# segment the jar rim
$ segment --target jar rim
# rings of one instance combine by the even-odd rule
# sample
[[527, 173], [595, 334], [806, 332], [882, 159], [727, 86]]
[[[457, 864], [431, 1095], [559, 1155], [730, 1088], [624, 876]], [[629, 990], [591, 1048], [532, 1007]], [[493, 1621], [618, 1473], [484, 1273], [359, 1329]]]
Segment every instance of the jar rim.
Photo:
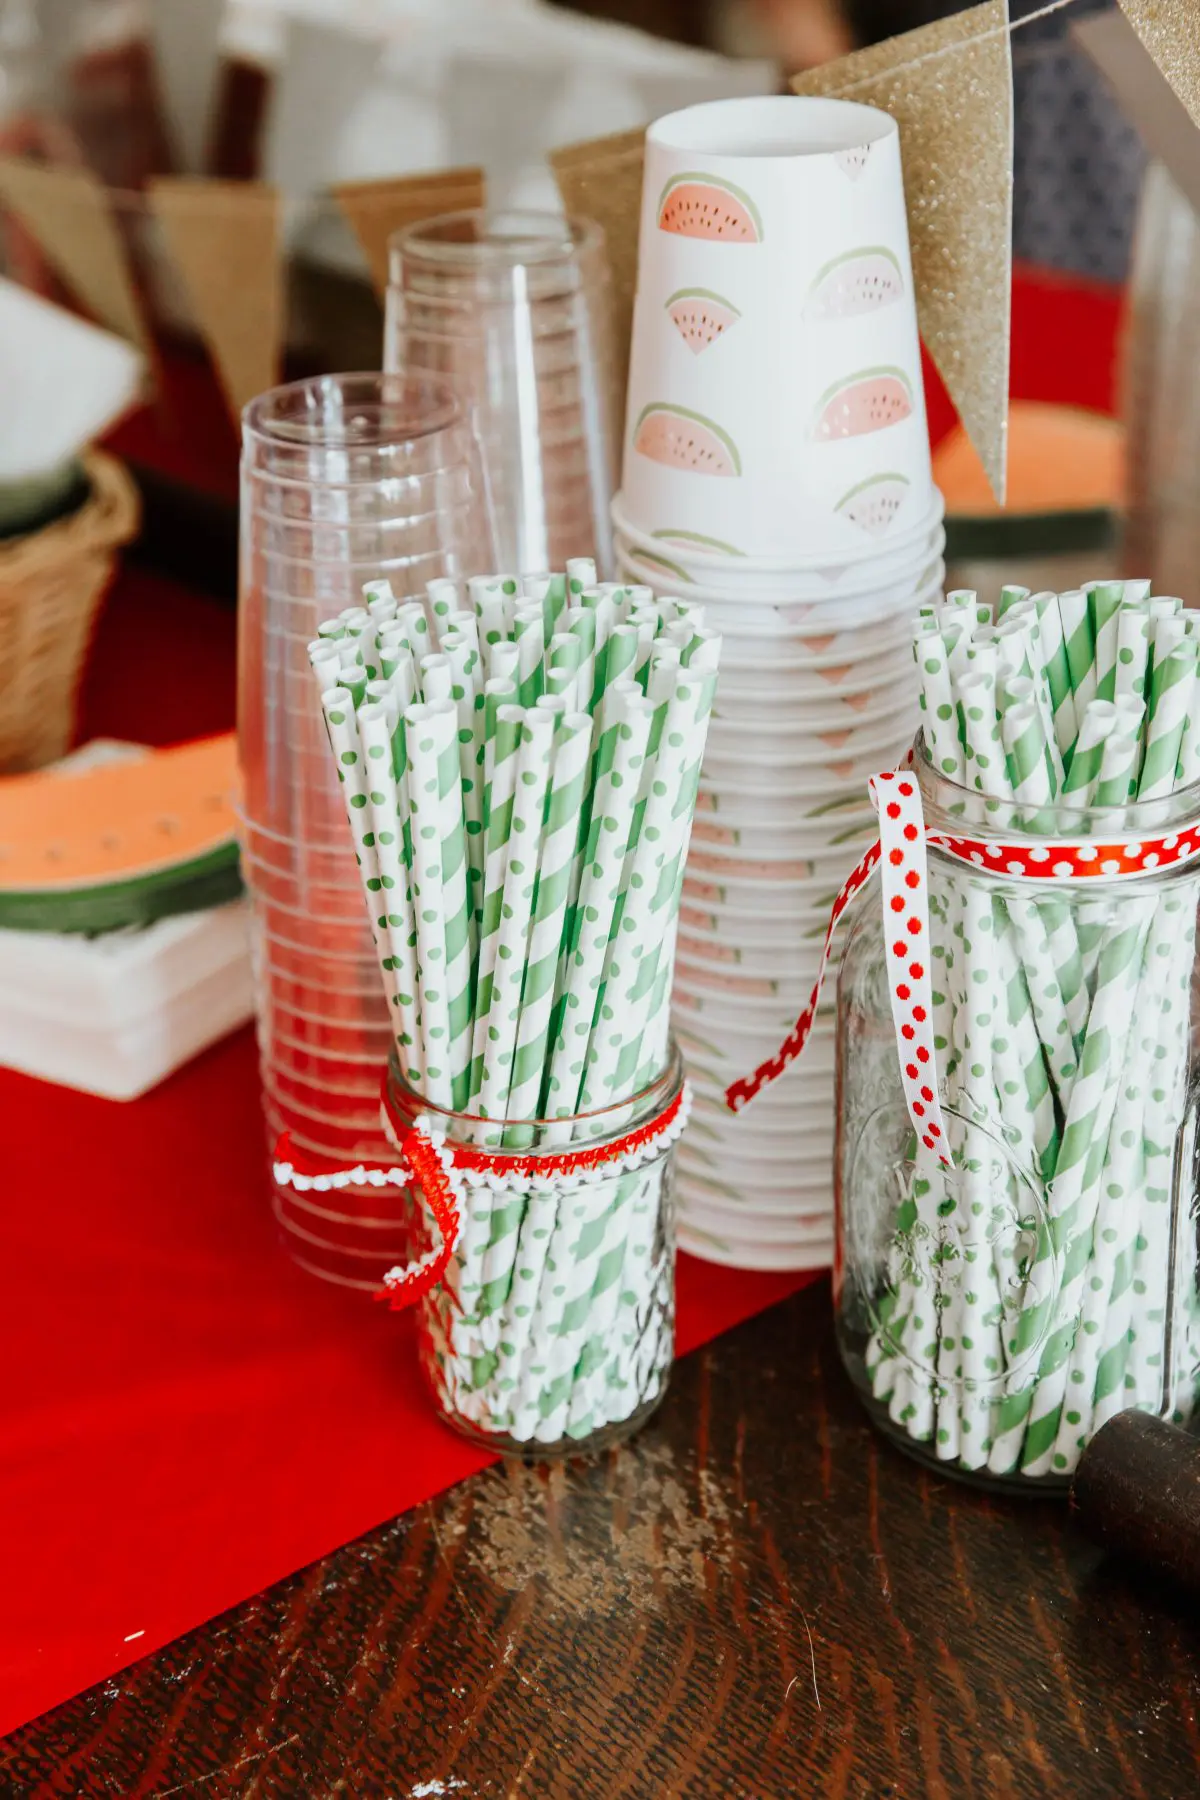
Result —
[[[1200, 779], [1158, 800], [1132, 800], [1120, 806], [1078, 806], [1060, 798], [1043, 805], [989, 797], [941, 773], [934, 767], [922, 730], [918, 731], [913, 743], [913, 761], [929, 830], [955, 830], [967, 825], [984, 841], [1028, 837], [1069, 842], [1092, 840], [1108, 843], [1133, 841], [1166, 831], [1179, 830], [1200, 821]], [[1181, 859], [1174, 867], [1182, 867], [1189, 859]]]
[[[560, 1134], [584, 1122], [592, 1128], [585, 1142], [590, 1150], [627, 1133], [631, 1129], [665, 1111], [683, 1087], [685, 1075], [682, 1055], [673, 1035], [668, 1042], [667, 1060], [657, 1075], [632, 1095], [599, 1108], [553, 1118], [498, 1118], [459, 1112], [432, 1102], [409, 1085], [399, 1070], [397, 1053], [394, 1044], [389, 1057], [388, 1084], [395, 1087], [434, 1123], [442, 1119], [458, 1128], [467, 1127], [494, 1132], [499, 1128], [517, 1133], [551, 1131]], [[524, 1157], [560, 1156], [567, 1145], [564, 1138], [557, 1136], [553, 1145], [514, 1148], [510, 1153]], [[506, 1154], [505, 1148], [497, 1146], [498, 1154]]]

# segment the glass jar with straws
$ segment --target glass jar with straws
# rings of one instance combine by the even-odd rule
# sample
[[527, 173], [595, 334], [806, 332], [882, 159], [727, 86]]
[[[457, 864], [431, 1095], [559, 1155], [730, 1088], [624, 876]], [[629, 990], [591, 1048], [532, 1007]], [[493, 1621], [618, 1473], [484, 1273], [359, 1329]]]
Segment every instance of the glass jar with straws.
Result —
[[1197, 1229], [1195, 968], [1200, 876], [1200, 715], [1195, 618], [1142, 583], [1119, 581], [1059, 595], [1006, 588], [994, 612], [965, 592], [922, 614], [915, 639], [924, 721], [911, 770], [876, 779], [882, 889], [859, 898], [839, 982], [836, 1308], [842, 1357], [875, 1422], [901, 1447], [949, 1472], [1018, 1489], [1065, 1487], [1090, 1436], [1116, 1411], [1133, 1406], [1180, 1420], [1192, 1415], [1200, 1373]]
[[459, 1429], [500, 1449], [547, 1455], [601, 1444], [634, 1427], [662, 1395], [673, 1348], [672, 1159], [688, 1100], [667, 1025], [679, 899], [720, 648], [697, 607], [596, 580], [595, 564], [580, 558], [563, 575], [485, 578], [431, 583], [426, 603], [398, 603], [382, 583], [324, 627], [310, 648], [317, 689], [342, 784], [395, 1035], [383, 1119], [400, 1156], [392, 1169], [305, 1168], [281, 1145], [276, 1177], [290, 1185], [331, 1186], [350, 1178], [412, 1186], [429, 1230], [410, 1264], [379, 1274], [395, 1305], [422, 1299], [421, 1356], [439, 1407]]

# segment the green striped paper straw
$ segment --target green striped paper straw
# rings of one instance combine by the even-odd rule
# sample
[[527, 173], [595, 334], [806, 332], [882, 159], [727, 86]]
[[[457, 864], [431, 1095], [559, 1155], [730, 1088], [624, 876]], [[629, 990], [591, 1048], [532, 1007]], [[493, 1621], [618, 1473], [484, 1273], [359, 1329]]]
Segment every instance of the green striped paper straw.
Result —
[[[555, 722], [553, 712], [535, 709], [525, 713], [522, 721], [495, 957], [486, 1013], [477, 1013], [475, 1034], [482, 1066], [477, 1073], [475, 1110], [482, 1119], [503, 1121], [508, 1109], [537, 874], [551, 769]], [[503, 1141], [502, 1124], [482, 1133], [482, 1142], [498, 1145]]]
[[1123, 584], [1118, 582], [1096, 584], [1088, 595], [1088, 609], [1094, 647], [1095, 694], [1098, 698], [1110, 702], [1115, 698], [1119, 624], [1119, 617], [1123, 596]]
[[1138, 785], [1138, 800], [1154, 800], [1166, 797], [1173, 790], [1187, 713], [1196, 685], [1197, 641], [1186, 639], [1169, 652], [1163, 661], [1156, 660], [1151, 676], [1147, 710], [1146, 743]]
[[475, 1111], [482, 1074], [487, 1025], [503, 904], [505, 878], [525, 710], [494, 691], [493, 682], [485, 689], [485, 716], [489, 722], [485, 740], [484, 790], [484, 867], [475, 990], [471, 1093], [469, 1110]]

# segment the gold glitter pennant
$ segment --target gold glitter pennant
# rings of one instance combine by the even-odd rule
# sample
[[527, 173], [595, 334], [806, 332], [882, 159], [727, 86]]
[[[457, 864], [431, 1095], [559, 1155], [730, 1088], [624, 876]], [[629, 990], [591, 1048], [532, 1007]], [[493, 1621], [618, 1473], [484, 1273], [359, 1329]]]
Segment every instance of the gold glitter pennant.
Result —
[[612, 280], [612, 315], [615, 374], [622, 407], [626, 390], [634, 298], [636, 284], [645, 129], [636, 129], [567, 146], [552, 152], [549, 158], [567, 213], [596, 221], [604, 232]]
[[1010, 334], [1013, 109], [1008, 0], [986, 0], [982, 5], [875, 45], [794, 78], [795, 92], [852, 100], [888, 111], [899, 124], [919, 322], [924, 340], [939, 369], [999, 502], [1005, 494]]
[[1187, 109], [1194, 123], [1200, 126], [1200, 29], [1195, 0], [1118, 0], [1122, 10], [1171, 87]]

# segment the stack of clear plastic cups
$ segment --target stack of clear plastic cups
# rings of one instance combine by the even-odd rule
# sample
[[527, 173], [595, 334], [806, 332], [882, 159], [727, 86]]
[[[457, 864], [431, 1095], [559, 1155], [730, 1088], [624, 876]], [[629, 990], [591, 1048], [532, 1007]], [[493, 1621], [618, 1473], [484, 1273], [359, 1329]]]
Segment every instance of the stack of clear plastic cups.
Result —
[[608, 507], [615, 484], [616, 421], [609, 271], [601, 231], [595, 224], [543, 213], [470, 211], [425, 221], [397, 233], [391, 240], [384, 367], [423, 370], [447, 379], [473, 405], [480, 435], [500, 566], [518, 571], [562, 568], [569, 557], [591, 556], [605, 574], [611, 564]]
[[661, 119], [648, 129], [622, 486], [613, 506], [618, 577], [676, 599], [722, 637], [721, 667], [680, 904], [672, 1024], [696, 1096], [688, 1132], [678, 1151], [679, 1245], [714, 1262], [765, 1269], [807, 1269], [829, 1262], [833, 1250], [834, 1021], [832, 993], [815, 1023], [803, 1061], [743, 1114], [727, 1109], [725, 1090], [775, 1053], [811, 996], [834, 896], [876, 830], [866, 780], [904, 756], [918, 717], [913, 621], [944, 585], [942, 499], [933, 486], [897, 129], [888, 114], [847, 102], [774, 97], [699, 106]]
[[[400, 372], [320, 377], [275, 389], [250, 403], [243, 421], [239, 646], [239, 739], [244, 876], [252, 899], [260, 1056], [268, 1150], [285, 1130], [300, 1153], [337, 1162], [395, 1160], [380, 1127], [380, 1086], [392, 1040], [383, 984], [363, 902], [361, 882], [307, 650], [321, 621], [360, 601], [364, 582], [387, 578], [398, 598], [423, 594], [428, 579], [465, 576], [495, 566], [477, 444], [466, 409], [443, 382]], [[366, 1187], [301, 1195], [272, 1186], [274, 1208], [292, 1256], [311, 1272], [342, 1285], [374, 1292], [385, 1269], [405, 1255], [407, 1199], [395, 1190]]]

